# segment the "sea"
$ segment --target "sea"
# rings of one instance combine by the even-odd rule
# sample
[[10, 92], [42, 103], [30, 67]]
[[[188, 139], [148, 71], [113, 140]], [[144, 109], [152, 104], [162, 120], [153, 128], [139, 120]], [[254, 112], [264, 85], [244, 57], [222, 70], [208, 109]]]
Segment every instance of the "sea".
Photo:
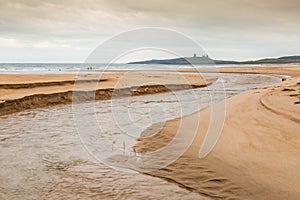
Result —
[[[25, 73], [32, 74], [49, 73], [49, 74], [65, 72], [72, 73], [77, 73], [78, 71], [91, 69], [96, 71], [101, 70], [152, 70], [165, 69], [200, 68], [198, 69], [205, 68], [211, 68], [231, 66], [233, 65], [174, 65], [150, 64], [137, 64], [115, 63], [111, 64], [101, 63], [94, 64], [82, 63], [0, 63], [0, 73]], [[239, 65], [239, 67], [245, 66], [247, 65]]]

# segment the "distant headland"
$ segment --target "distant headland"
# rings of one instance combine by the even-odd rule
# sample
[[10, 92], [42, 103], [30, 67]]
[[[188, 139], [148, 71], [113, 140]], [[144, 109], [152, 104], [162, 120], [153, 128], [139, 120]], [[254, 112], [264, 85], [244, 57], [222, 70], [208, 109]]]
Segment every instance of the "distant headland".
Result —
[[159, 59], [148, 60], [142, 61], [130, 62], [127, 64], [155, 64], [176, 65], [191, 65], [189, 64], [198, 65], [227, 64], [283, 64], [300, 63], [300, 56], [286, 56], [275, 58], [266, 58], [257, 60], [243, 61], [220, 60], [215, 60], [211, 58], [207, 55], [197, 56], [195, 53], [193, 57], [184, 57], [169, 59], [163, 59], [157, 60]]

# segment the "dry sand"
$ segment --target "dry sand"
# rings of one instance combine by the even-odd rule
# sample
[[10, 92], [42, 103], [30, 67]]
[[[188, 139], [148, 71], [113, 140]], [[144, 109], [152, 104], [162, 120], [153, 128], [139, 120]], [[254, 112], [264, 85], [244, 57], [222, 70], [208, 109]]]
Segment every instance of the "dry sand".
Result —
[[[299, 68], [292, 73], [288, 70], [281, 69], [277, 71], [272, 68], [269, 73], [277, 74], [284, 72], [295, 77], [281, 83], [244, 92], [226, 100], [226, 117], [221, 135], [213, 151], [204, 158], [199, 160], [199, 152], [210, 123], [211, 107], [197, 113], [178, 119], [167, 121], [163, 129], [156, 135], [152, 137], [141, 138], [135, 148], [139, 152], [148, 152], [156, 150], [169, 143], [175, 135], [178, 130], [189, 130], [188, 123], [200, 119], [200, 125], [197, 130], [197, 135], [193, 143], [179, 159], [170, 165], [160, 170], [151, 172], [148, 174], [172, 181], [186, 188], [217, 199], [300, 199], [300, 131], [300, 80], [297, 76], [300, 72]], [[142, 134], [147, 136], [147, 131], [154, 131], [152, 126]], [[184, 127], [179, 129], [180, 122]], [[220, 106], [221, 102], [215, 106]]]

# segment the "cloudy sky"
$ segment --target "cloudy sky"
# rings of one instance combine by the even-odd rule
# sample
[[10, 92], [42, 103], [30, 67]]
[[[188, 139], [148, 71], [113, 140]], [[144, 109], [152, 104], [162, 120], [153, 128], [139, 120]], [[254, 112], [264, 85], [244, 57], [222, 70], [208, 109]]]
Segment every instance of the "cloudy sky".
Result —
[[[134, 29], [146, 27], [160, 27], [177, 31], [193, 39], [212, 57], [218, 59], [229, 59], [242, 60], [300, 54], [300, 5], [299, 0], [214, 0], [207, 1], [201, 0], [87, 0], [0, 0], [0, 62], [83, 62], [92, 51], [100, 44], [118, 34]], [[130, 60], [137, 60], [151, 58], [154, 54], [138, 54], [134, 56], [129, 56]], [[167, 57], [163, 53], [157, 57]], [[187, 52], [188, 56], [194, 52]], [[173, 45], [177, 45], [175, 40]]]

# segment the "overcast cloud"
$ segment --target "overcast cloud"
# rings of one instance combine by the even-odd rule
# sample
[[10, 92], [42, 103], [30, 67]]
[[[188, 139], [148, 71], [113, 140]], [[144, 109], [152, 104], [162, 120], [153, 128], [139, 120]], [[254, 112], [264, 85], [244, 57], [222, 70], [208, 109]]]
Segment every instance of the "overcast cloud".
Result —
[[[140, 0], [88, 0], [84, 1], [74, 0], [48, 0], [43, 1], [37, 0], [0, 0], [0, 62], [83, 62], [88, 55], [102, 42], [122, 32], [144, 27], [161, 27], [178, 31], [190, 37], [200, 44], [211, 57], [219, 59], [234, 59], [241, 60], [288, 55], [300, 54], [300, 4], [298, 0], [228, 0], [224, 1], [216, 0], [205, 1], [199, 0], [150, 0], [146, 1]], [[144, 59], [148, 56], [140, 54], [138, 57], [130, 59]]]

